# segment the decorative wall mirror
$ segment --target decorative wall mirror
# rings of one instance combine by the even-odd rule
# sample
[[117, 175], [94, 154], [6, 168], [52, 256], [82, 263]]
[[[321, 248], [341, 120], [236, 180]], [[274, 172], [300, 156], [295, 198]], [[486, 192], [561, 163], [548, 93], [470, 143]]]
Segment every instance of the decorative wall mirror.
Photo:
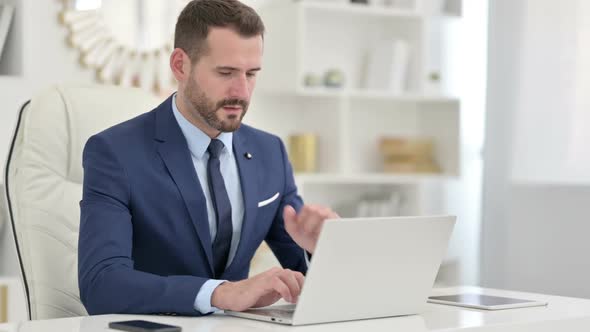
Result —
[[68, 43], [80, 51], [80, 63], [85, 67], [95, 69], [99, 81], [106, 83], [140, 87], [159, 93], [166, 93], [176, 86], [168, 66], [169, 56], [173, 47], [174, 26], [179, 13], [190, 0], [63, 0], [63, 9], [60, 14], [60, 20], [69, 30]]

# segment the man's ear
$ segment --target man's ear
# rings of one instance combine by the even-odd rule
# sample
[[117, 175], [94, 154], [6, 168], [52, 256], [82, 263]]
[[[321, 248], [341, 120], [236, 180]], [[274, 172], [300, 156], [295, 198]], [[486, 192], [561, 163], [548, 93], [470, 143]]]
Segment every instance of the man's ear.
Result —
[[170, 57], [170, 67], [173, 74], [176, 79], [179, 83], [185, 82], [188, 80], [190, 73], [191, 61], [185, 51], [179, 48], [175, 48]]

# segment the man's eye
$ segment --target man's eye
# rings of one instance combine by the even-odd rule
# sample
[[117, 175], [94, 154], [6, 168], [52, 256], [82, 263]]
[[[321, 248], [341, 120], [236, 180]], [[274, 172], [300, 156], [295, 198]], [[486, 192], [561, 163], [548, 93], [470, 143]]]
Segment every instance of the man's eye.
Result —
[[230, 76], [231, 74], [231, 72], [219, 72], [220, 75], [225, 76]]
[[248, 78], [249, 77], [255, 77], [256, 76], [256, 72], [250, 72], [246, 74]]

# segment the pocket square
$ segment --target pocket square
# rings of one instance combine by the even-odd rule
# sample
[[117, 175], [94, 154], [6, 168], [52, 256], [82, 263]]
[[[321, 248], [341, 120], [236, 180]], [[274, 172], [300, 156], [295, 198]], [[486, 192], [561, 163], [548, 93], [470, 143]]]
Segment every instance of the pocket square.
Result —
[[276, 200], [279, 196], [279, 192], [277, 192], [277, 193], [268, 199], [261, 201], [258, 204], [258, 208], [263, 207], [271, 203]]

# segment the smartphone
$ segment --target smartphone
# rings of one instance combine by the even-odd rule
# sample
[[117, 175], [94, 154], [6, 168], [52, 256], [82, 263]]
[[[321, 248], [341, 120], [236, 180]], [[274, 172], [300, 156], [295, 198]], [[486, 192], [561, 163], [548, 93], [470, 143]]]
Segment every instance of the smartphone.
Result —
[[177, 326], [162, 324], [148, 321], [140, 320], [130, 320], [132, 321], [109, 322], [109, 328], [119, 330], [131, 332], [179, 332], [182, 330], [181, 327]]

